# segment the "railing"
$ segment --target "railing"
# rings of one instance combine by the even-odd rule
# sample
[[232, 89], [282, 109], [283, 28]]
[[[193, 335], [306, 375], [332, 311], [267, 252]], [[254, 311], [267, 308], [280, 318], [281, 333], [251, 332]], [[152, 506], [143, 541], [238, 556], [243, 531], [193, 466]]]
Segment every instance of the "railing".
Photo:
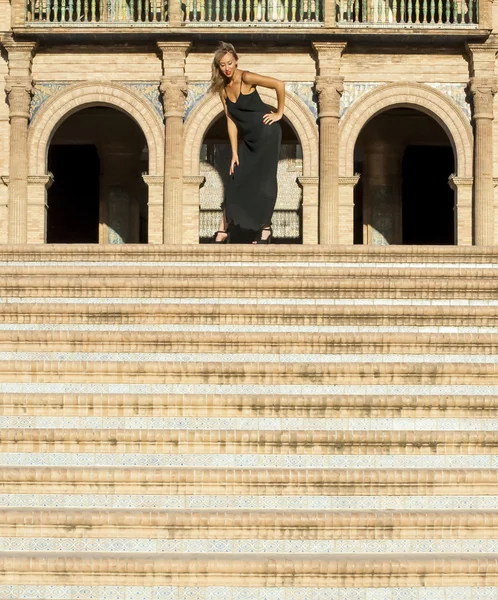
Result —
[[26, 23], [51, 25], [136, 24], [166, 24], [169, 20], [168, 8], [171, 1], [178, 2], [177, 9], [181, 9], [181, 15], [177, 13], [174, 22], [180, 24], [180, 18], [185, 25], [208, 26], [219, 26], [227, 23], [233, 26], [277, 26], [281, 25], [322, 26], [327, 9], [327, 22], [343, 27], [424, 27], [431, 28], [454, 27], [473, 27], [479, 23], [479, 0], [334, 0], [300, 0], [26, 0]]
[[442, 26], [467, 26], [479, 23], [478, 0], [339, 0], [337, 7], [336, 19], [340, 26], [356, 25], [360, 26], [369, 25], [382, 25], [387, 27], [406, 26], [425, 26], [429, 27]]
[[26, 0], [26, 21], [30, 23], [34, 22], [50, 24], [74, 24], [121, 23], [163, 23], [168, 21], [167, 8], [167, 0]]
[[320, 24], [323, 20], [323, 0], [185, 0], [184, 11], [184, 19], [185, 23], [206, 24], [214, 24], [227, 23], [244, 25], [269, 23], [270, 24], [286, 23], [311, 24]]

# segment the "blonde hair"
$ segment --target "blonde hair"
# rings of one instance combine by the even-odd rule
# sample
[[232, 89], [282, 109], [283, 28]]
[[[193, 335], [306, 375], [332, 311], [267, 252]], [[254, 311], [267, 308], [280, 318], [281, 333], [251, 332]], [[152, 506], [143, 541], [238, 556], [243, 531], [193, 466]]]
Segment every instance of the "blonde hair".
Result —
[[221, 59], [228, 53], [232, 55], [236, 61], [239, 59], [233, 45], [225, 42], [220, 42], [218, 47], [215, 52], [212, 64], [212, 73], [210, 87], [210, 92], [215, 93], [220, 93], [222, 89], [226, 86], [228, 80], [221, 72], [219, 66]]

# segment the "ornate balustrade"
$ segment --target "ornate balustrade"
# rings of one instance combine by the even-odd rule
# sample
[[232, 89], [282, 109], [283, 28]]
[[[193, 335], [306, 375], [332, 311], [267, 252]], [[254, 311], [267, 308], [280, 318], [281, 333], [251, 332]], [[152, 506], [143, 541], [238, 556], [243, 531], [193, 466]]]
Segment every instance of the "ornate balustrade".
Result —
[[336, 18], [338, 24], [344, 26], [378, 26], [389, 27], [404, 26], [449, 27], [478, 25], [479, 19], [479, 11], [478, 0], [338, 0]]
[[26, 23], [43, 23], [49, 25], [84, 25], [107, 24], [116, 23], [120, 24], [147, 23], [164, 23], [168, 22], [167, 0], [26, 0]]
[[178, 24], [185, 26], [215, 27], [225, 25], [236, 27], [276, 27], [280, 26], [323, 27], [327, 13], [327, 23], [335, 23], [338, 27], [433, 28], [477, 27], [479, 23], [479, 0], [26, 0], [25, 17], [26, 25], [69, 26], [158, 24], [169, 25], [168, 9], [171, 2], [180, 2]]
[[276, 25], [281, 24], [322, 25], [324, 15], [323, 0], [185, 0], [184, 22], [207, 25], [226, 23], [244, 25], [263, 25], [267, 24]]

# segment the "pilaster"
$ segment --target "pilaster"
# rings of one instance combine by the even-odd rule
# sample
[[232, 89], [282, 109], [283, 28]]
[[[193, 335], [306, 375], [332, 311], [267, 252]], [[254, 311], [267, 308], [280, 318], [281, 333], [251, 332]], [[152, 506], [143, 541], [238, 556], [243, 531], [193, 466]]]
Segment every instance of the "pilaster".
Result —
[[184, 176], [184, 194], [183, 217], [184, 233], [183, 242], [187, 244], [199, 244], [199, 217], [200, 195], [200, 188], [204, 185], [206, 178], [203, 176]]
[[164, 197], [164, 177], [159, 175], [151, 175], [143, 174], [142, 177], [148, 188], [148, 244], [161, 244], [163, 240], [163, 229]]
[[340, 111], [340, 100], [343, 90], [343, 79], [340, 75], [340, 60], [347, 43], [337, 43], [313, 43], [318, 59], [318, 74], [316, 78], [316, 89], [319, 99], [319, 136], [320, 159], [319, 173], [320, 177], [319, 190], [319, 244], [339, 244], [339, 192], [338, 169], [338, 131]]
[[297, 181], [302, 189], [302, 197], [303, 241], [303, 245], [318, 244], [318, 211], [319, 205], [318, 201], [319, 195], [319, 177], [298, 177]]
[[32, 61], [36, 47], [36, 43], [26, 42], [21, 43], [9, 41], [3, 44], [8, 53], [9, 74], [6, 78], [6, 85], [5, 89], [9, 106], [10, 136], [8, 216], [8, 243], [25, 243], [27, 239], [28, 150], [27, 146], [29, 113], [31, 98], [33, 91], [32, 70]]
[[457, 245], [461, 245], [468, 246], [472, 245], [472, 191], [474, 182], [473, 178], [458, 177], [455, 175], [450, 175], [448, 182], [451, 188], [455, 193], [455, 207], [456, 239]]
[[185, 110], [185, 99], [187, 91], [187, 81], [185, 75], [185, 61], [191, 42], [171, 42], [165, 43], [159, 42], [158, 46], [162, 54], [163, 74], [160, 85], [163, 102], [165, 121], [165, 153], [164, 188], [163, 243], [168, 244], [180, 244], [183, 240], [183, 122]]

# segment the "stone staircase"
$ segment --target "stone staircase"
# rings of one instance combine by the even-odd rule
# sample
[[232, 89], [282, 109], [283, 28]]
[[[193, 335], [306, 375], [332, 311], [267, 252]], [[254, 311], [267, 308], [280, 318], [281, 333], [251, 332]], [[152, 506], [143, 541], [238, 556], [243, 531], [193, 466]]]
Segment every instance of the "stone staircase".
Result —
[[35, 600], [498, 600], [498, 249], [442, 247], [269, 247], [205, 245], [192, 247], [130, 246], [46, 246], [0, 247], [0, 599]]

